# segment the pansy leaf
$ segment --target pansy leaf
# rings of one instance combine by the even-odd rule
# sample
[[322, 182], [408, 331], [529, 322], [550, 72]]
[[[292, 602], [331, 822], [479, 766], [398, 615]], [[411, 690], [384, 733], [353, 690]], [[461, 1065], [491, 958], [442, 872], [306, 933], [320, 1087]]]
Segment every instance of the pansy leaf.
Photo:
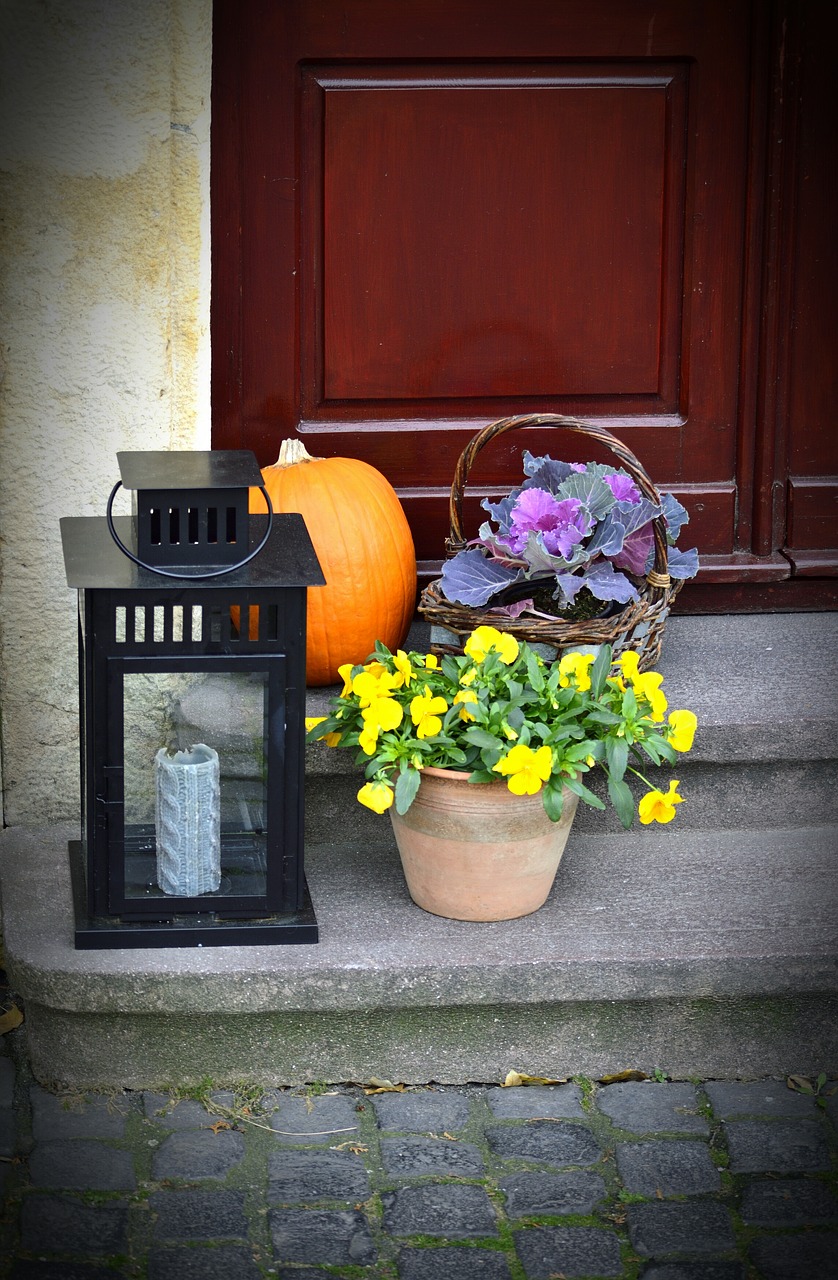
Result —
[[493, 748], [498, 746], [497, 739], [491, 734], [477, 726], [470, 725], [465, 732], [464, 736], [467, 741], [480, 748]]
[[618, 715], [603, 708], [597, 708], [588, 713], [587, 719], [595, 724], [612, 725], [616, 725], [622, 723], [622, 718]]
[[460, 665], [453, 655], [447, 654], [442, 657], [440, 665], [443, 673], [447, 680], [454, 684], [459, 684]]
[[479, 785], [497, 781], [498, 775], [488, 770], [483, 770], [475, 769], [471, 774], [468, 780], [470, 784]]
[[628, 745], [625, 738], [609, 737], [606, 741], [606, 758], [610, 777], [618, 783], [624, 776], [628, 759]]
[[545, 679], [542, 665], [537, 655], [530, 649], [527, 654], [527, 671], [529, 682], [533, 689], [539, 693], [544, 689], [545, 683]]
[[416, 795], [421, 781], [421, 774], [418, 769], [408, 768], [398, 774], [395, 786], [395, 807], [398, 814], [402, 815], [407, 811]]
[[677, 579], [685, 579], [694, 577], [697, 573], [699, 568], [698, 553], [696, 548], [685, 551], [680, 551], [673, 547], [668, 550], [668, 565], [670, 576]]
[[592, 807], [602, 810], [606, 807], [603, 801], [592, 792], [577, 778], [565, 777], [563, 780], [568, 789], [575, 793], [578, 796], [587, 804]]
[[658, 763], [664, 758], [669, 764], [675, 764], [677, 757], [676, 753], [668, 741], [659, 735], [655, 734], [643, 740], [640, 744], [645, 752]]
[[490, 598], [504, 587], [520, 579], [520, 570], [509, 569], [487, 558], [480, 550], [474, 549], [460, 552], [442, 566], [441, 589], [448, 600], [471, 606], [485, 605]]
[[561, 819], [563, 810], [563, 789], [560, 783], [551, 779], [545, 786], [543, 794], [543, 806], [548, 817], [552, 822], [557, 822]]
[[609, 776], [608, 785], [609, 796], [621, 823], [627, 830], [632, 824], [635, 810], [633, 796], [625, 781]]
[[591, 667], [589, 675], [591, 683], [591, 697], [595, 699], [600, 697], [612, 665], [612, 651], [610, 645], [604, 644], [600, 648]]

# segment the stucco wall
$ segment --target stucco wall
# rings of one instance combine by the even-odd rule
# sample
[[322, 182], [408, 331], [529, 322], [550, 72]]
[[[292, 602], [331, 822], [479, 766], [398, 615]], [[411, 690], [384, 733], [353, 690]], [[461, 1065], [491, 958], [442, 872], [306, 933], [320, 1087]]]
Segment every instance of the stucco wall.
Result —
[[76, 601], [64, 578], [58, 522], [61, 515], [101, 514], [118, 472], [114, 453], [123, 448], [209, 448], [209, 130], [212, 0], [0, 0], [0, 589], [0, 693], [5, 823], [37, 822], [78, 815]]

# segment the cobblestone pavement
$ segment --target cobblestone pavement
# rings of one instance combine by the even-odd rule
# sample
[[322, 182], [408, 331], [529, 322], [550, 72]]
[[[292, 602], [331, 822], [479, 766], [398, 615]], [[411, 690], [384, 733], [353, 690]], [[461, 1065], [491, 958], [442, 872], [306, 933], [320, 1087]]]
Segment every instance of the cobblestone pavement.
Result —
[[548, 1087], [428, 1087], [368, 1096], [358, 1085], [296, 1090], [209, 1091], [202, 1100], [149, 1093], [55, 1095], [33, 1084], [9, 1056], [0, 1056], [0, 1178], [4, 1194], [0, 1262], [2, 1280], [259, 1280], [264, 1276], [288, 1280], [550, 1280], [557, 1277], [621, 1277], [632, 1280], [827, 1280], [838, 1275], [838, 1094], [818, 1099], [792, 1091], [781, 1079], [750, 1083], [624, 1082], [602, 1086], [583, 1081]]

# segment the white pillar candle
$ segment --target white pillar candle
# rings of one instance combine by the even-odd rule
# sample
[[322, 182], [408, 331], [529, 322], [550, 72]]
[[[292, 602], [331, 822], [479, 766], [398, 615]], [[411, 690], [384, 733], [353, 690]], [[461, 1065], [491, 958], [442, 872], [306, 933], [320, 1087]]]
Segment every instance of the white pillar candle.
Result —
[[220, 769], [218, 753], [204, 744], [195, 744], [189, 751], [177, 751], [172, 755], [163, 747], [155, 757], [156, 787], [156, 807], [157, 883], [165, 893], [176, 896], [193, 897], [217, 891], [220, 885]]

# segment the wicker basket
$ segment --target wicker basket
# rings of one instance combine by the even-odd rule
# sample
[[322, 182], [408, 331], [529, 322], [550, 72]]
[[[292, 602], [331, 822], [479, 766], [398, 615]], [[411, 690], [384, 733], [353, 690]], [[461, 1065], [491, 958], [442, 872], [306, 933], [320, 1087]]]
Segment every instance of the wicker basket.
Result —
[[[463, 643], [475, 626], [493, 625], [536, 647], [548, 660], [565, 650], [610, 643], [615, 657], [632, 648], [640, 655], [639, 669], [644, 672], [654, 666], [660, 653], [665, 623], [682, 581], [669, 579], [665, 520], [660, 516], [653, 521], [655, 560], [640, 592], [640, 598], [610, 617], [571, 622], [523, 615], [513, 620], [486, 607], [476, 608], [448, 601], [442, 593], [440, 579], [431, 582], [420, 596], [419, 611], [431, 624], [431, 648], [437, 655], [462, 652]], [[458, 459], [450, 495], [450, 532], [445, 549], [449, 558], [468, 545], [463, 531], [462, 512], [464, 489], [475, 458], [486, 445], [508, 431], [533, 426], [555, 426], [587, 436], [607, 446], [646, 497], [659, 505], [661, 497], [635, 455], [618, 439], [601, 426], [575, 418], [551, 414], [538, 414], [502, 419], [488, 425], [474, 436]]]

